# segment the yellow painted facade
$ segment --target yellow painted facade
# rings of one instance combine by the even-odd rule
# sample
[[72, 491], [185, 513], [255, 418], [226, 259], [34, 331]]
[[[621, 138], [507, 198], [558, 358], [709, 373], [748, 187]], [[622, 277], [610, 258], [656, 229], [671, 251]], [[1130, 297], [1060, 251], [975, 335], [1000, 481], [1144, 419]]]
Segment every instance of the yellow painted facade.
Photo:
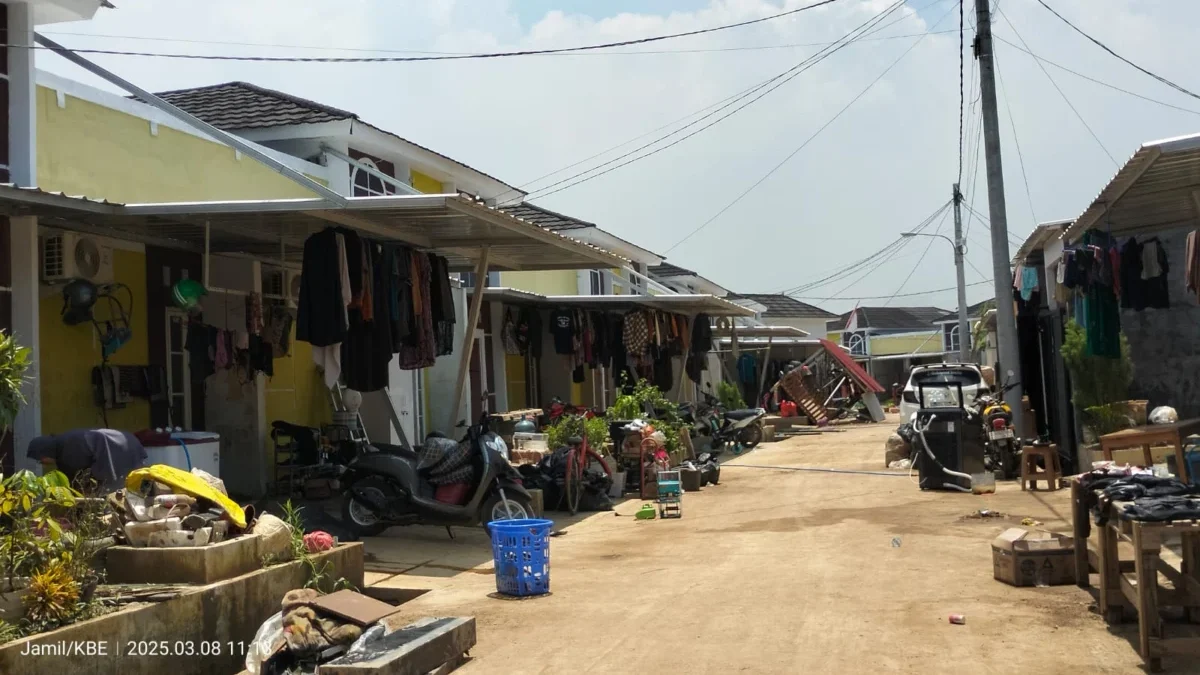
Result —
[[[238, 159], [231, 148], [159, 124], [154, 136], [147, 120], [67, 95], [65, 107], [59, 108], [54, 90], [38, 87], [38, 183], [45, 190], [126, 203], [303, 197], [313, 194], [249, 157]], [[91, 326], [66, 326], [60, 321], [61, 298], [55, 293], [40, 301], [42, 398], [42, 424], [45, 434], [104, 423], [94, 402], [89, 373], [101, 361], [100, 347]], [[294, 343], [292, 357], [275, 361], [276, 376], [268, 386], [267, 405], [268, 419], [282, 418], [302, 423], [317, 423], [328, 416], [328, 404], [318, 397], [317, 379], [307, 344]], [[117, 249], [113, 254], [115, 280], [128, 286], [132, 292], [132, 339], [111, 358], [113, 364], [146, 364], [149, 359], [147, 316], [145, 254], [135, 251]], [[108, 426], [130, 430], [145, 428], [149, 422], [149, 405], [143, 401], [133, 401], [125, 409], [109, 411]]]
[[441, 194], [444, 190], [442, 183], [433, 178], [418, 171], [412, 169], [411, 174], [411, 183], [414, 188], [425, 194]]
[[500, 286], [508, 287], [545, 295], [578, 295], [578, 278], [575, 270], [551, 270], [542, 271], [502, 272], [500, 276]]
[[883, 336], [872, 336], [870, 346], [872, 356], [879, 356], [905, 354], [939, 353], [943, 351], [940, 333], [935, 331], [923, 333]]

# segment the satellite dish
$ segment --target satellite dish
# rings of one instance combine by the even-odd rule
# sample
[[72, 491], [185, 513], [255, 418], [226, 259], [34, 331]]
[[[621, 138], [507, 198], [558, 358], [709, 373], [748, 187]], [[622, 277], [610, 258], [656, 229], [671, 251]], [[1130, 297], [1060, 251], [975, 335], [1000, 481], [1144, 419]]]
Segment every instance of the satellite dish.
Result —
[[101, 263], [101, 252], [97, 244], [91, 238], [81, 237], [76, 240], [73, 255], [78, 275], [87, 279], [93, 279], [97, 277], [100, 271]]

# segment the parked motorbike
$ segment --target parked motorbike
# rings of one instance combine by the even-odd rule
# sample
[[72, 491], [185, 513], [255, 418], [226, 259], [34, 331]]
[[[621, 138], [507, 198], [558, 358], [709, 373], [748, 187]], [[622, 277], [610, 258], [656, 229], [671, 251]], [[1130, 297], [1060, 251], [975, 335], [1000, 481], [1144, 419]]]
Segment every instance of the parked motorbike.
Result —
[[689, 414], [692, 419], [691, 424], [703, 435], [710, 436], [712, 440], [711, 446], [715, 449], [723, 449], [726, 443], [731, 443], [735, 454], [755, 447], [761, 442], [763, 434], [761, 420], [767, 414], [764, 408], [760, 408], [726, 411], [716, 398], [707, 392], [702, 392], [706, 406], [693, 411], [690, 407], [685, 411], [681, 411], [686, 422]]
[[999, 471], [1002, 479], [1007, 480], [1016, 478], [1018, 472], [1021, 446], [1021, 440], [1015, 432], [1011, 407], [1003, 399], [1003, 394], [1017, 386], [1020, 382], [1011, 382], [1006, 379], [997, 393], [978, 396], [973, 403], [974, 411], [981, 421], [985, 438], [985, 468], [991, 471]]
[[[375, 536], [392, 525], [462, 526], [488, 523], [495, 520], [533, 518], [532, 498], [522, 483], [521, 475], [508, 461], [508, 449], [502, 438], [488, 429], [488, 417], [485, 413], [480, 422], [468, 428], [465, 438], [459, 442], [458, 449], [467, 453], [467, 461], [463, 466], [473, 477], [465, 504], [459, 505], [442, 502], [434, 498], [436, 488], [429, 478], [437, 471], [437, 466], [423, 466], [421, 453], [409, 448], [384, 444], [370, 445], [347, 466], [341, 482], [346, 485], [342, 513], [344, 522], [360, 536]], [[426, 444], [436, 442], [437, 434], [426, 437]]]

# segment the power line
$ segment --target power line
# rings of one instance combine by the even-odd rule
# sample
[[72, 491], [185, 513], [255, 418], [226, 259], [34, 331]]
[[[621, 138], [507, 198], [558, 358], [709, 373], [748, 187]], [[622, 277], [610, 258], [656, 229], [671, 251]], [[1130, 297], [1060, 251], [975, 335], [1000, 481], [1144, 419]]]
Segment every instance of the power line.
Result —
[[1037, 0], [1042, 6], [1081, 35], [1124, 63], [1190, 97], [1200, 100], [1200, 96], [1177, 84], [1137, 64], [1125, 57], [1120, 55], [1103, 43], [1082, 30], [1051, 7], [1043, 0]]
[[1001, 70], [995, 54], [993, 54], [993, 61], [996, 73], [999, 80], [1001, 90], [1012, 129], [1014, 144], [1016, 148], [1023, 179], [1028, 204], [1033, 220], [1033, 226], [1036, 227], [1039, 222], [1033, 204], [1025, 165], [1013, 116], [1010, 103], [1008, 99]]
[[[838, 281], [858, 271], [889, 253], [895, 254], [897, 248], [904, 248], [911, 240], [899, 237], [868, 257], [855, 262], [832, 274], [812, 282], [805, 283], [784, 292], [786, 294], [800, 293]], [[947, 201], [941, 205], [911, 231], [918, 232], [924, 229], [950, 206], [951, 202]]]
[[[1042, 63], [1037, 61], [1039, 67], [1081, 123], [1109, 158], [1114, 165], [1119, 165], [1113, 156], [1069, 99]], [[1006, 13], [1000, 12], [1000, 14], [1018, 39], [1028, 50], [1028, 45]]]
[[[957, 286], [951, 287], [924, 291], [899, 294], [895, 294], [888, 296], [833, 297], [791, 296], [791, 297], [802, 300], [825, 301], [845, 300], [846, 301], [853, 300], [857, 301], [868, 300], [877, 300], [895, 298], [914, 297], [934, 294], [957, 290]], [[989, 280], [969, 283], [964, 286], [971, 287], [987, 284], [991, 284], [993, 280]]]
[[[48, 31], [40, 31], [46, 35], [71, 36], [77, 37], [149, 41], [220, 46], [238, 46], [271, 49], [293, 49], [357, 53], [394, 54], [413, 54], [447, 56], [481, 56], [486, 53], [472, 52], [448, 52], [424, 50], [410, 50], [375, 48], [358, 48], [339, 46], [293, 45], [230, 41], [217, 41], [176, 38]], [[605, 52], [597, 51], [569, 52], [557, 54], [545, 54], [545, 56], [618, 56], [733, 52], [773, 50], [827, 46], [835, 43], [829, 42], [791, 43], [782, 44], [665, 50], [642, 50]], [[918, 36], [922, 33], [862, 38], [859, 42], [885, 41]], [[949, 34], [955, 31], [948, 30], [928, 33], [933, 34]]]
[[992, 35], [995, 39], [1003, 42], [1010, 47], [1048, 65], [1052, 66], [1068, 73], [1102, 86], [1134, 97], [1179, 111], [1190, 113], [1194, 115], [1200, 115], [1200, 111], [1182, 107], [1157, 99], [1146, 96], [1111, 84], [1079, 72], [1038, 55], [998, 35]]
[[765, 174], [711, 217], [684, 237], [663, 252], [669, 253], [715, 221], [758, 187], [813, 141], [874, 87], [881, 80], [903, 60], [926, 36], [921, 36], [890, 65], [865, 88], [781, 161], [774, 166]]
[[[931, 237], [925, 249], [904, 280], [896, 289], [897, 293], [903, 289], [916, 271], [920, 266], [935, 242], [937, 237]], [[949, 214], [949, 210], [945, 210], [933, 234], [938, 235], [946, 220]], [[893, 297], [884, 302], [884, 306], [887, 306], [895, 296], [893, 293]]]
[[[779, 74], [748, 90], [733, 101], [673, 132], [602, 164], [551, 184], [528, 195], [525, 200], [540, 199], [594, 179], [618, 169], [666, 150], [721, 122], [751, 105], [851, 43], [856, 33], [874, 24], [903, 5], [903, 0], [898, 0], [892, 5], [843, 37], [848, 40], [831, 49], [823, 50]], [[728, 113], [689, 133], [667, 144], [612, 166], [619, 161], [675, 135], [756, 92], [760, 92], [748, 101]], [[584, 176], [603, 167], [610, 167], [589, 176]]]
[[[977, 217], [978, 217], [981, 223], [990, 231], [990, 222], [985, 216], [974, 210], [972, 206], [964, 204], [967, 209]], [[1017, 247], [1018, 247], [1023, 243], [1020, 239], [1016, 239], [1014, 234], [1010, 231], [1007, 232], [1009, 243]]]
[[965, 92], [965, 27], [964, 8], [965, 0], [958, 0], [959, 10], [959, 88], [960, 98], [959, 121], [959, 149], [958, 178], [957, 183], [961, 183], [963, 172], [964, 154]]
[[[986, 275], [975, 266], [975, 264], [968, 259], [964, 257], [964, 261], [977, 273], [978, 273], [981, 279], [986, 279], [988, 275]], [[991, 280], [989, 278], [988, 282], [989, 284]]]
[[[596, 50], [650, 43], [717, 32], [779, 19], [840, 1], [836, 0], [820, 0], [812, 4], [764, 17], [692, 31], [614, 42], [562, 48], [467, 54], [453, 54], [394, 57], [300, 57], [296, 56], [278, 57], [252, 56], [209, 55], [93, 49], [72, 49], [75, 53], [202, 60], [277, 62], [363, 63], [444, 61], [558, 54]], [[15, 47], [40, 48], [28, 45], [4, 45]]]

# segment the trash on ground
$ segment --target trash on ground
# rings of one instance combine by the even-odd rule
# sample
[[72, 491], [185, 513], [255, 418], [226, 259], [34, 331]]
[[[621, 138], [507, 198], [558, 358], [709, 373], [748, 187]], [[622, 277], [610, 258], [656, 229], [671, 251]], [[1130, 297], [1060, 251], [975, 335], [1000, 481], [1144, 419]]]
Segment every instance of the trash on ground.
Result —
[[949, 623], [956, 625], [965, 625], [966, 621], [966, 616], [963, 614], [950, 614], [949, 617]]

